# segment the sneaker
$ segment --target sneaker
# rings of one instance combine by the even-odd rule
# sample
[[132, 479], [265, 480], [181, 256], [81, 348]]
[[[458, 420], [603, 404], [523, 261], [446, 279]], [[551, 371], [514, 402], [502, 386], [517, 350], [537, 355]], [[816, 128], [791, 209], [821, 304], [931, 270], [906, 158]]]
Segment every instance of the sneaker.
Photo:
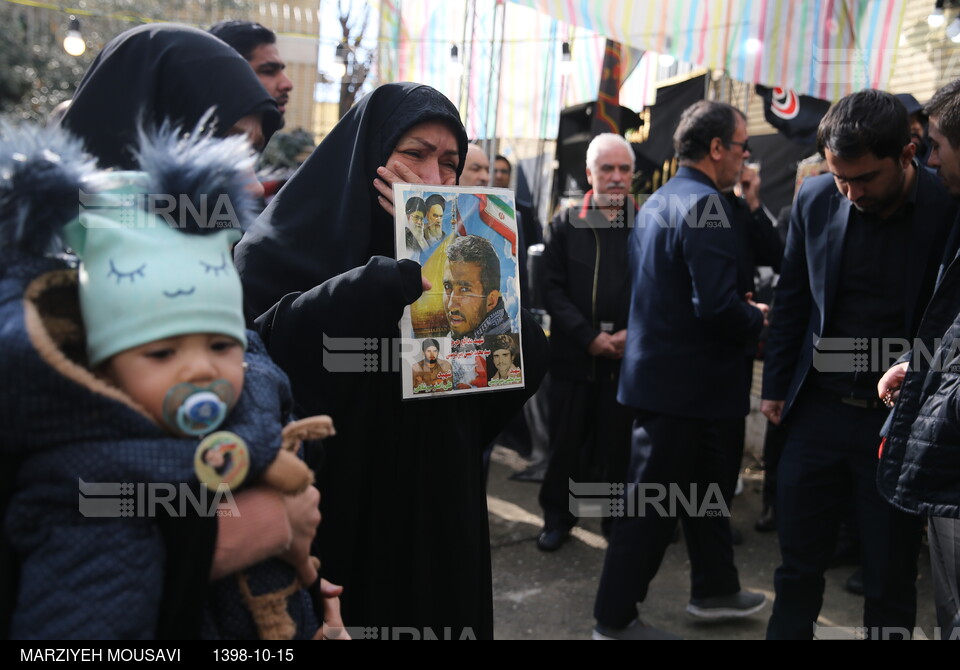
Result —
[[682, 638], [644, 623], [638, 619], [634, 619], [627, 627], [618, 629], [604, 626], [598, 623], [592, 634], [592, 640], [681, 640]]
[[766, 599], [765, 594], [742, 590], [737, 593], [724, 596], [711, 597], [700, 599], [691, 599], [686, 609], [688, 613], [697, 617], [711, 619], [728, 618], [748, 616], [757, 612], [764, 606]]

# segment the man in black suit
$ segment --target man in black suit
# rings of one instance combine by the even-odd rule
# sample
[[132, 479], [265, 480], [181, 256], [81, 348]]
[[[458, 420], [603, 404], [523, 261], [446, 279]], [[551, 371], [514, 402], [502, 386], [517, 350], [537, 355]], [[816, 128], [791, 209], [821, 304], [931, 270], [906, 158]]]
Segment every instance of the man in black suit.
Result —
[[779, 467], [777, 510], [782, 562], [775, 575], [776, 600], [767, 633], [768, 639], [811, 638], [823, 599], [824, 579], [843, 513], [852, 498], [856, 500], [863, 552], [865, 602], [864, 623], [872, 637], [914, 628], [916, 613], [916, 567], [920, 538], [918, 520], [900, 512], [880, 498], [876, 485], [878, 435], [888, 412], [875, 393], [880, 376], [909, 345], [932, 292], [954, 208], [940, 181], [917, 164], [905, 107], [892, 94], [866, 89], [841, 99], [824, 117], [818, 131], [818, 147], [831, 173], [805, 180], [794, 205], [767, 347], [761, 410], [774, 424], [783, 424], [788, 436]]
[[723, 192], [734, 186], [750, 153], [745, 118], [740, 111], [724, 103], [701, 101], [684, 111], [673, 140], [681, 166], [676, 175], [645, 201], [629, 238], [628, 253], [632, 290], [618, 401], [635, 409], [628, 476], [628, 506], [638, 492], [651, 490], [697, 498], [697, 513], [642, 504], [616, 523], [606, 556], [594, 611], [597, 622], [594, 638], [641, 639], [661, 637], [660, 633], [636, 620], [636, 603], [645, 599], [648, 587], [657, 572], [680, 514], [691, 562], [691, 598], [686, 610], [695, 616], [713, 618], [750, 615], [764, 606], [764, 594], [742, 591], [734, 562], [729, 521], [725, 516], [701, 513], [700, 499], [713, 488], [724, 501], [731, 500], [737, 479], [736, 455], [742, 446], [742, 419], [749, 411], [750, 373], [743, 364], [749, 343], [755, 343], [763, 323], [767, 305], [755, 305], [738, 288], [739, 254], [731, 207]]

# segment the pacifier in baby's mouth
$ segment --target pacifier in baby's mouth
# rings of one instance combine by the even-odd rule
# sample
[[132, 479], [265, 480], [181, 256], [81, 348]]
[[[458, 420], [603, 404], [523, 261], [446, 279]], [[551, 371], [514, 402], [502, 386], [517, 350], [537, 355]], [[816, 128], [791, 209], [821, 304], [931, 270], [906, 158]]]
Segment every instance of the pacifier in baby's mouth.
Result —
[[166, 424], [177, 433], [188, 436], [198, 436], [206, 434], [216, 429], [222, 423], [234, 402], [234, 392], [231, 384], [222, 378], [202, 387], [189, 383], [177, 384], [168, 391], [163, 401], [163, 418]]

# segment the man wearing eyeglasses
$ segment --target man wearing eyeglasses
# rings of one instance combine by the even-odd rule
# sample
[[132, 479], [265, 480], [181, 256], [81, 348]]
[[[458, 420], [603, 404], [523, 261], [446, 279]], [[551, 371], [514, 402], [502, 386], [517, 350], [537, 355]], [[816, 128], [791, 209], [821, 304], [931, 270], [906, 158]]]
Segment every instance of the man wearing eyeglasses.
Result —
[[[739, 253], [730, 204], [723, 192], [733, 187], [749, 154], [745, 115], [733, 106], [702, 100], [684, 111], [673, 139], [680, 167], [676, 175], [643, 203], [628, 242], [629, 271], [633, 286], [618, 396], [620, 403], [635, 409], [624, 515], [615, 522], [595, 603], [595, 639], [664, 639], [672, 636], [637, 620], [637, 604], [645, 599], [680, 516], [691, 564], [691, 598], [686, 609], [693, 616], [710, 619], [747, 616], [763, 608], [765, 595], [742, 589], [734, 562], [728, 510], [735, 489], [742, 443], [743, 418], [749, 411], [750, 374], [743, 364], [747, 348], [759, 335], [767, 309], [738, 290]], [[693, 501], [693, 510], [669, 505], [670, 496]], [[709, 498], [717, 507], [707, 511], [704, 505]]]
[[[916, 573], [920, 537], [919, 520], [894, 508], [880, 497], [876, 485], [879, 434], [889, 412], [875, 390], [882, 375], [910, 345], [932, 293], [954, 210], [949, 195], [933, 174], [917, 165], [905, 106], [890, 93], [868, 89], [844, 97], [829, 110], [818, 128], [817, 143], [831, 174], [806, 179], [794, 203], [766, 352], [761, 412], [787, 432], [779, 467], [776, 510], [782, 562], [775, 575], [776, 599], [767, 632], [768, 639], [811, 639], [823, 600], [824, 579], [845, 510], [855, 500], [860, 532], [865, 592], [863, 622], [871, 638], [909, 637], [916, 619]], [[838, 621], [835, 625], [856, 626], [859, 622]]]

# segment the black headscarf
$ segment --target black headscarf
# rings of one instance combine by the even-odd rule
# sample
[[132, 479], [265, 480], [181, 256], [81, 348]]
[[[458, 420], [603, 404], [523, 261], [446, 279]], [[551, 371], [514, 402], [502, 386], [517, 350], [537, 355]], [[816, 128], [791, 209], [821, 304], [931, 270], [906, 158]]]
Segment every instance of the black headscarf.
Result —
[[450, 128], [458, 141], [460, 160], [456, 175], [459, 179], [466, 152], [467, 138], [456, 107], [442, 94], [429, 86], [412, 83], [393, 83], [380, 86], [357, 103], [339, 122], [283, 188], [236, 248], [235, 261], [243, 279], [248, 318], [259, 316], [288, 293], [308, 290], [339, 274], [363, 265], [374, 255], [394, 257], [394, 221], [380, 206], [374, 184], [377, 168], [384, 165], [403, 134], [415, 125], [431, 121], [445, 122]]
[[193, 129], [210, 107], [214, 108], [215, 136], [224, 136], [238, 120], [250, 114], [262, 112], [262, 130], [267, 141], [277, 129], [281, 119], [276, 103], [264, 88], [248, 63], [235, 51], [219, 39], [192, 27], [174, 24], [148, 24], [125, 31], [107, 44], [86, 73], [61, 123], [84, 141], [87, 150], [99, 160], [100, 166], [133, 169], [136, 165], [131, 150], [137, 143], [138, 126], [155, 127], [167, 120], [178, 126]]

